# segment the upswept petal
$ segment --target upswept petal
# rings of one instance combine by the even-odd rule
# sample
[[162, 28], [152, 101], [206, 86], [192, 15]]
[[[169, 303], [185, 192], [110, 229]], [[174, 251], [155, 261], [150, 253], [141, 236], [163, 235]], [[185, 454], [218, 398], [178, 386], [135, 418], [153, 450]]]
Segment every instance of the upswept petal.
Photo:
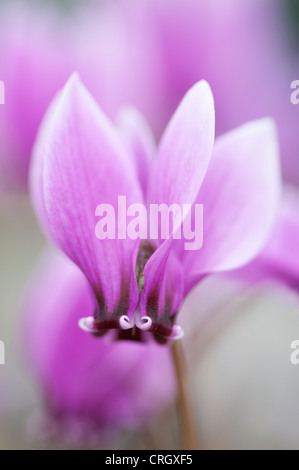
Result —
[[271, 233], [278, 211], [281, 193], [281, 185], [277, 134], [275, 126], [271, 119], [260, 119], [246, 124], [217, 139], [208, 171], [197, 198], [197, 203], [203, 204], [204, 215], [203, 226], [203, 247], [196, 252], [192, 251], [184, 251], [183, 258], [186, 280], [185, 293], [206, 274], [214, 272], [234, 269], [247, 263], [255, 257], [263, 248]]
[[[180, 226], [182, 221], [182, 204], [192, 204], [195, 200], [207, 170], [211, 155], [214, 140], [215, 122], [213, 97], [209, 86], [205, 81], [201, 81], [192, 87], [185, 96], [166, 129], [159, 145], [157, 158], [151, 177], [149, 202], [153, 204], [163, 204], [170, 208], [174, 203], [180, 206], [179, 216], [175, 215], [173, 220], [169, 219], [169, 239], [160, 241], [160, 245], [147, 263], [144, 270], [144, 289], [140, 298], [141, 317], [146, 316], [152, 319], [152, 330], [164, 336], [177, 337], [182, 335], [181, 329], [174, 324], [175, 314], [181, 303], [183, 296], [183, 274], [182, 267], [179, 261], [171, 251], [173, 235]], [[151, 220], [149, 224], [153, 225], [155, 221]]]
[[33, 147], [32, 153], [31, 164], [29, 168], [29, 181], [31, 201], [35, 211], [38, 216], [39, 222], [45, 236], [49, 236], [48, 230], [49, 230], [47, 219], [47, 215], [45, 206], [43, 185], [44, 183], [43, 179], [44, 157], [48, 150], [48, 136], [50, 133], [51, 126], [55, 123], [55, 118], [58, 102], [62, 92], [58, 92], [47, 109], [39, 129], [37, 137]]
[[136, 170], [136, 174], [142, 188], [145, 200], [147, 200], [147, 195], [150, 173], [151, 164], [156, 151], [156, 147], [154, 137], [150, 128], [146, 120], [138, 110], [132, 107], [124, 107], [118, 112], [116, 123], [124, 135], [125, 141], [128, 146], [128, 150], [134, 159], [134, 165]]
[[[40, 207], [44, 203], [46, 227], [52, 237], [60, 247], [82, 270], [90, 282], [96, 294], [99, 306], [96, 319], [97, 328], [117, 327], [119, 319], [123, 314], [130, 316], [134, 311], [139, 298], [135, 274], [135, 265], [138, 246], [138, 241], [117, 238], [118, 229], [125, 231], [125, 220], [122, 220], [123, 213], [118, 213], [118, 196], [126, 196], [128, 204], [143, 202], [141, 189], [135, 176], [134, 168], [124, 150], [116, 130], [107, 119], [91, 96], [81, 83], [78, 77], [75, 73], [69, 80], [56, 102], [47, 123], [47, 128], [41, 129], [45, 140], [35, 153], [35, 160], [33, 164], [39, 166], [39, 170], [31, 170], [42, 173], [42, 181], [33, 181], [33, 194], [40, 195], [43, 201], [35, 203]], [[112, 205], [115, 211], [115, 238], [100, 240], [96, 237], [95, 230], [98, 220], [95, 215], [97, 206], [102, 203]], [[112, 213], [106, 218], [113, 230]]]
[[169, 205], [174, 204], [192, 204], [195, 200], [207, 170], [213, 147], [215, 127], [215, 117], [213, 97], [209, 85], [204, 81], [200, 81], [188, 91], [169, 123], [163, 135], [158, 149], [158, 153], [151, 179], [150, 194], [150, 202], [158, 204], [163, 203]]
[[[213, 147], [215, 128], [215, 117], [213, 97], [209, 86], [205, 81], [201, 81], [192, 87], [185, 96], [168, 125], [161, 140], [151, 177], [149, 196], [149, 203], [154, 204], [164, 204], [169, 208], [174, 204], [180, 205], [179, 218], [176, 214], [173, 220], [169, 219], [169, 238], [161, 242], [157, 249], [145, 266], [144, 273], [144, 287], [140, 300], [141, 318], [146, 316], [152, 319], [152, 330], [163, 336], [178, 337], [182, 335], [181, 329], [174, 324], [175, 316], [183, 297], [183, 274], [182, 267], [179, 261], [171, 251], [173, 235], [180, 226], [182, 221], [182, 204], [192, 204], [195, 200], [207, 170]], [[155, 222], [150, 220], [151, 225]]]

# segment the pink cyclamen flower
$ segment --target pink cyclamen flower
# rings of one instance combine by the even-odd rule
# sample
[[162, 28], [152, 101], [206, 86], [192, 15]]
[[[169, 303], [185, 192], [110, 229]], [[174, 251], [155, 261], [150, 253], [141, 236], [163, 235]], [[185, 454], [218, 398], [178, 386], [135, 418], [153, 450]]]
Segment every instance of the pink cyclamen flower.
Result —
[[[214, 146], [214, 107], [212, 94], [208, 83], [202, 81], [193, 86], [185, 96], [169, 123], [156, 150], [149, 154], [152, 144], [144, 122], [136, 113], [129, 112], [125, 127], [123, 113], [121, 131], [109, 121], [75, 74], [52, 103], [41, 128], [34, 152], [31, 176], [32, 197], [35, 208], [45, 230], [60, 247], [82, 270], [93, 288], [97, 301], [97, 307], [94, 316], [81, 321], [81, 326], [94, 333], [111, 328], [128, 329], [151, 332], [157, 337], [176, 338], [182, 336], [182, 329], [174, 323], [183, 298], [198, 281], [210, 273], [234, 269], [248, 262], [257, 255], [267, 241], [276, 215], [280, 192], [280, 177], [276, 131], [272, 121], [267, 119], [251, 122], [217, 139]], [[180, 224], [175, 218], [169, 239], [161, 240], [121, 238], [100, 240], [95, 237], [96, 209], [101, 202], [114, 206], [116, 221], [123, 220], [118, 210], [118, 196], [126, 195], [128, 205], [137, 203], [146, 204], [187, 205], [204, 204], [203, 247], [196, 251], [184, 251], [184, 240], [175, 239]]]
[[79, 269], [62, 254], [51, 251], [42, 259], [25, 297], [22, 310], [22, 335], [27, 361], [43, 391], [47, 413], [59, 431], [68, 430], [68, 423], [72, 424], [70, 431], [75, 427], [82, 432], [110, 428], [119, 428], [140, 425], [172, 403], [175, 393], [175, 384], [170, 352], [159, 345], [125, 341], [107, 342], [105, 338], [99, 339], [82, 333], [77, 324], [83, 311], [92, 314], [94, 309], [94, 297], [88, 281]]

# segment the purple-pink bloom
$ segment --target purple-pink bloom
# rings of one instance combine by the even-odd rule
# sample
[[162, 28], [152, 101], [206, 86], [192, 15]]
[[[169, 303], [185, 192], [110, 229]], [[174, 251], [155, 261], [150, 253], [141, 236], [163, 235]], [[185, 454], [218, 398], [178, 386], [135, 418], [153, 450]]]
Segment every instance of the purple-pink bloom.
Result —
[[88, 281], [79, 269], [62, 254], [51, 251], [42, 259], [25, 297], [22, 309], [22, 333], [25, 353], [28, 362], [42, 391], [49, 418], [57, 424], [59, 431], [63, 431], [70, 423], [83, 431], [101, 430], [140, 425], [161, 411], [172, 403], [175, 393], [175, 384], [170, 352], [156, 343], [145, 344], [129, 341], [110, 342], [105, 338], [96, 338], [82, 333], [77, 324], [83, 312], [92, 315], [94, 308], [94, 297]]
[[[32, 198], [37, 213], [45, 231], [82, 270], [91, 284], [97, 300], [97, 308], [93, 317], [87, 317], [80, 325], [93, 333], [112, 328], [131, 329], [133, 333], [146, 331], [165, 338], [176, 338], [182, 335], [181, 328], [175, 324], [175, 318], [184, 297], [195, 284], [209, 273], [231, 270], [246, 264], [258, 254], [266, 243], [275, 219], [280, 195], [280, 177], [277, 138], [274, 123], [269, 119], [253, 121], [217, 139], [214, 146], [214, 106], [212, 93], [206, 81], [197, 82], [186, 94], [169, 123], [156, 150], [148, 162], [148, 151], [152, 144], [143, 120], [138, 125], [138, 113], [129, 121], [131, 132], [120, 129], [111, 123], [82, 84], [77, 75], [73, 75], [64, 88], [56, 97], [46, 115], [35, 146], [31, 175]], [[101, 202], [113, 205], [118, 220], [118, 196], [126, 195], [128, 203], [159, 204], [204, 204], [204, 247], [197, 251], [186, 251], [182, 240], [176, 240], [177, 220], [173, 224], [171, 236], [167, 240], [113, 239], [98, 240], [95, 235], [95, 209]], [[144, 168], [148, 168], [147, 175], [148, 185], [145, 179]]]

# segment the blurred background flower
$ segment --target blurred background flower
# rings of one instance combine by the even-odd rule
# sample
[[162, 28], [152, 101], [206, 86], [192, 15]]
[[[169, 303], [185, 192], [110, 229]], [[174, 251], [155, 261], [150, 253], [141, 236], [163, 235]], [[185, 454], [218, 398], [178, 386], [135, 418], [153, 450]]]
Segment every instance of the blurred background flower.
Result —
[[1, 150], [2, 186], [10, 181], [24, 184], [32, 146], [38, 126], [50, 100], [74, 70], [79, 72], [83, 81], [109, 116], [113, 118], [121, 105], [130, 104], [140, 108], [158, 137], [183, 96], [194, 83], [203, 78], [210, 83], [215, 97], [217, 135], [249, 120], [267, 116], [273, 117], [278, 125], [284, 175], [290, 181], [299, 182], [297, 115], [297, 109], [290, 101], [290, 86], [298, 71], [297, 51], [294, 45], [296, 35], [291, 36], [292, 26], [287, 22], [292, 2], [276, 0], [228, 0], [225, 4], [219, 0], [162, 0], [118, 0], [114, 2], [68, 2], [69, 8], [55, 8], [59, 2], [10, 2], [1, 9], [0, 48], [1, 53], [0, 74], [6, 85], [6, 106], [1, 108], [1, 129], [3, 133]]
[[294, 45], [291, 26], [288, 20], [292, 3], [278, 0], [229, 0], [225, 2], [218, 0], [187, 0], [183, 2], [179, 0], [146, 0], [147, 13], [160, 55], [165, 86], [163, 91], [165, 119], [189, 87], [199, 79], [205, 78], [211, 86], [215, 98], [216, 118], [216, 133], [221, 134], [249, 120], [265, 116], [273, 116], [278, 126], [283, 168], [286, 179], [299, 182], [297, 115], [297, 108], [290, 103], [290, 85], [298, 73], [298, 57]]
[[134, 104], [147, 115], [160, 112], [155, 107], [157, 97], [153, 102], [153, 95], [158, 93], [160, 72], [154, 52], [154, 47], [143, 25], [145, 18], [139, 16], [137, 4], [133, 15], [109, 2], [95, 3], [92, 9], [89, 2], [77, 2], [74, 8], [65, 11], [43, 2], [13, 2], [1, 8], [0, 41], [0, 75], [5, 84], [6, 104], [0, 108], [1, 138], [0, 165], [1, 173], [0, 188], [26, 188], [28, 168], [32, 146], [41, 120], [51, 100], [73, 72], [77, 70], [102, 107], [109, 116], [113, 116], [122, 104]]

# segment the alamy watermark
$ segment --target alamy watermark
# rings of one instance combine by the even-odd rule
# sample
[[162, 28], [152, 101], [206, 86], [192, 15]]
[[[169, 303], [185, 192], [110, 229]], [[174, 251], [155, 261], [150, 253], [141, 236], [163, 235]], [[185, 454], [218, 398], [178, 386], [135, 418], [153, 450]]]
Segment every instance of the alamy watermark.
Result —
[[299, 80], [293, 80], [290, 86], [291, 90], [293, 90], [290, 96], [291, 103], [294, 105], [298, 105], [299, 103]]
[[4, 365], [5, 363], [5, 347], [4, 342], [0, 340], [0, 365]]
[[138, 239], [145, 240], [147, 239], [154, 240], [160, 239], [165, 240], [171, 238], [185, 240], [184, 246], [185, 250], [199, 250], [203, 245], [203, 204], [172, 204], [169, 206], [166, 204], [150, 204], [148, 208], [142, 204], [138, 203], [127, 206], [127, 200], [126, 196], [118, 196], [117, 207], [110, 204], [103, 203], [97, 206], [95, 212], [95, 216], [100, 218], [95, 227], [95, 235], [99, 240], [110, 239], [124, 239], [128, 238], [132, 240]]
[[0, 105], [3, 104], [5, 104], [5, 87], [4, 82], [0, 80]]
[[299, 340], [293, 340], [290, 346], [291, 351], [292, 349], [292, 352], [290, 356], [290, 361], [292, 365], [299, 365]]

